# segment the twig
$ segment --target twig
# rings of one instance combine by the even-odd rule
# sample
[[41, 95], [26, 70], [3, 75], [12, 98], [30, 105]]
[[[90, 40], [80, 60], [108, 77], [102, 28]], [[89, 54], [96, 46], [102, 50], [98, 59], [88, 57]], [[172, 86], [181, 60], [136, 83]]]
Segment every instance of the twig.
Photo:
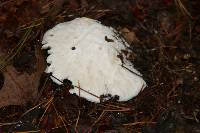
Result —
[[[55, 97], [51, 97], [49, 101], [45, 104], [46, 109], [45, 110], [39, 121], [38, 125], [40, 125], [40, 124], [44, 117], [50, 106], [54, 98]], [[47, 107], [46, 108], [46, 106], [47, 106]]]
[[79, 109], [78, 115], [75, 126], [75, 132], [78, 133], [77, 128], [80, 117], [80, 111]]
[[156, 122], [136, 122], [132, 123], [122, 124], [125, 126], [133, 126], [138, 125], [151, 124], [156, 124]]
[[[100, 99], [101, 98], [85, 90], [78, 86], [73, 86], [75, 87], [93, 96]], [[55, 78], [57, 80], [61, 83], [64, 84], [62, 81], [55, 77], [56, 76], [51, 75], [51, 77]]]
[[184, 15], [186, 15], [190, 17], [191, 19], [192, 17], [190, 13], [185, 7], [181, 1], [182, 0], [175, 0], [176, 5], [178, 6], [180, 10], [183, 14]]
[[29, 28], [26, 32], [22, 38], [18, 43], [16, 47], [12, 49], [10, 53], [1, 61], [0, 62], [0, 71], [2, 71], [10, 62], [24, 47], [25, 45], [25, 43], [30, 35], [32, 31], [32, 28]]
[[66, 120], [63, 120], [63, 117], [60, 115], [59, 114], [53, 102], [52, 104], [57, 115], [61, 120], [65, 128], [66, 132], [67, 133], [69, 132], [65, 123]]
[[34, 105], [37, 103], [42, 94], [44, 89], [47, 89], [45, 87], [47, 83], [47, 82], [49, 79], [49, 78], [48, 76], [45, 80], [41, 90], [36, 99], [34, 103]]
[[23, 113], [21, 117], [25, 116], [25, 115], [36, 108], [45, 103], [45, 101], [42, 102], [28, 110], [24, 113]]
[[0, 127], [5, 126], [17, 124], [19, 122], [13, 122], [9, 123], [0, 123]]
[[[101, 114], [96, 121], [92, 124], [90, 128], [91, 128], [97, 123], [99, 122], [102, 117], [106, 114], [106, 111], [104, 109]], [[90, 130], [91, 130], [92, 129], [90, 129]]]

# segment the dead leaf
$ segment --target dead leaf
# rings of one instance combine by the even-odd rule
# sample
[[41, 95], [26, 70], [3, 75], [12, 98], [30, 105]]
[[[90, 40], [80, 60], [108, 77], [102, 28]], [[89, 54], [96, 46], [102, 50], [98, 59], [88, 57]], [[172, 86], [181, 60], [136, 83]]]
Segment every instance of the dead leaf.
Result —
[[41, 75], [43, 73], [44, 69], [44, 64], [45, 62], [43, 56], [42, 56], [40, 48], [36, 48], [35, 53], [37, 61], [36, 60], [36, 65], [35, 72], [34, 72], [31, 74], [25, 73], [27, 72], [22, 73], [18, 72], [12, 65], [7, 66], [3, 72], [4, 79], [4, 83], [2, 88], [0, 91], [0, 107], [11, 105], [22, 105], [28, 102], [29, 101], [33, 101], [36, 97], [38, 93], [38, 88]]
[[76, 0], [69, 0], [68, 3], [68, 8], [72, 10], [78, 9], [80, 5], [79, 6], [80, 3]]
[[162, 0], [163, 4], [166, 6], [171, 6], [173, 4], [173, 0]]
[[168, 34], [169, 32], [174, 30], [174, 29], [173, 25], [174, 21], [173, 17], [167, 12], [160, 12], [159, 14], [158, 12], [158, 17], [160, 28], [160, 32], [164, 34]]
[[25, 2], [25, 1], [29, 1], [27, 0], [17, 0], [16, 3], [17, 6], [19, 6]]
[[6, 21], [7, 17], [7, 15], [0, 12], [0, 23], [2, 23]]
[[88, 4], [87, 0], [81, 0], [81, 8], [88, 7], [89, 4]]
[[125, 27], [119, 30], [122, 34], [126, 41], [130, 44], [134, 42], [139, 42], [139, 41], [134, 32], [129, 30], [129, 29]]
[[196, 25], [198, 26], [195, 26], [195, 31], [199, 33], [200, 33], [200, 25]]
[[142, 6], [134, 5], [130, 5], [129, 8], [135, 18], [137, 18], [137, 20], [141, 21], [139, 22], [144, 22], [145, 19], [147, 15], [147, 13], [144, 7]]
[[40, 4], [40, 13], [43, 14], [48, 14], [48, 16], [56, 16], [62, 9], [63, 11], [63, 5], [65, 1], [63, 0], [54, 0], [50, 2], [48, 1], [41, 1]]

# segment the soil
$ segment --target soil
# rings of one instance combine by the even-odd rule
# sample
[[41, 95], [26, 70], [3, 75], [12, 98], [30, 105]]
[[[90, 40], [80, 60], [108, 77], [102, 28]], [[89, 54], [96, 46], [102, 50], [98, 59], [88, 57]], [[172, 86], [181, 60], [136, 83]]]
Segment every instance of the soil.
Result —
[[[30, 91], [22, 98], [4, 96], [6, 98], [0, 100], [13, 101], [0, 106], [0, 132], [48, 132], [52, 133], [73, 132], [92, 132], [121, 133], [132, 132], [155, 133], [200, 133], [200, 127], [200, 46], [200, 1], [190, 0], [145, 0], [51, 0], [1, 0], [0, 3], [0, 75], [0, 94], [3, 93], [3, 88], [8, 88], [6, 95], [13, 96], [8, 93], [14, 93], [13, 89], [22, 86], [22, 89], [18, 89], [18, 93], [23, 93], [23, 89], [32, 89], [35, 85], [34, 97]], [[37, 74], [38, 78], [26, 78], [22, 79], [12, 88], [4, 85], [5, 81], [9, 85], [4, 75], [9, 71], [11, 65], [17, 72], [10, 75], [33, 75], [43, 70], [48, 64], [42, 63], [37, 59], [43, 59], [47, 57], [46, 51], [41, 50], [41, 41], [44, 33], [58, 23], [68, 21], [81, 16], [89, 17], [100, 21], [106, 25], [111, 26], [120, 31], [122, 36], [130, 43], [130, 47], [129, 60], [133, 63], [135, 68], [141, 72], [148, 85], [138, 96], [126, 102], [118, 102], [116, 97], [98, 104], [92, 103], [75, 95], [71, 95], [68, 91], [72, 86], [70, 81], [65, 80], [64, 85], [60, 86], [54, 84], [50, 78], [51, 74]], [[23, 88], [23, 84], [31, 80], [35, 81], [30, 86]], [[19, 76], [14, 76], [12, 82], [18, 81]], [[37, 54], [38, 47], [42, 54]], [[38, 84], [34, 83], [39, 77]], [[31, 95], [32, 100], [30, 100], [29, 95]], [[38, 70], [38, 62], [40, 65]], [[17, 44], [24, 44], [23, 46]], [[107, 38], [104, 39], [111, 41]]]

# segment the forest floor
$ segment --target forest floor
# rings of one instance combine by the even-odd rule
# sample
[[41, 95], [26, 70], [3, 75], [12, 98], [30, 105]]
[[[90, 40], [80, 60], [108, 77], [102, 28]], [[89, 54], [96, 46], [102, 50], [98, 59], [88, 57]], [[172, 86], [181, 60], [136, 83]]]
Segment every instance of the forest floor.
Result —
[[[190, 0], [83, 0], [0, 0], [0, 103], [0, 132], [39, 132], [43, 133], [48, 132], [52, 133], [73, 132], [92, 132], [121, 133], [132, 132], [155, 133], [200, 133], [200, 26], [200, 1]], [[47, 52], [41, 49], [41, 45], [42, 38], [45, 32], [57, 24], [62, 22], [69, 21], [81, 16], [97, 19], [107, 26], [111, 26], [118, 30], [129, 44], [132, 51], [130, 58], [136, 69], [140, 71], [148, 85], [138, 96], [126, 102], [119, 102], [114, 99], [98, 104], [92, 103], [77, 96], [69, 94], [70, 84], [59, 86], [53, 83], [49, 75], [44, 73], [47, 64], [45, 60], [47, 56]]]

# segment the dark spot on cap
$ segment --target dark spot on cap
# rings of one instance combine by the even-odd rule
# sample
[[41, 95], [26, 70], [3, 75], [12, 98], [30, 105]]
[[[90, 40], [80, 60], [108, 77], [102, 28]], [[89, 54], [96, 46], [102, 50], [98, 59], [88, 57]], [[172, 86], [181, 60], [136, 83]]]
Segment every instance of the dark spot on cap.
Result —
[[73, 50], [74, 50], [77, 48], [75, 47], [70, 48]]
[[114, 40], [110, 39], [106, 36], [105, 35], [105, 40], [108, 42], [114, 42]]

